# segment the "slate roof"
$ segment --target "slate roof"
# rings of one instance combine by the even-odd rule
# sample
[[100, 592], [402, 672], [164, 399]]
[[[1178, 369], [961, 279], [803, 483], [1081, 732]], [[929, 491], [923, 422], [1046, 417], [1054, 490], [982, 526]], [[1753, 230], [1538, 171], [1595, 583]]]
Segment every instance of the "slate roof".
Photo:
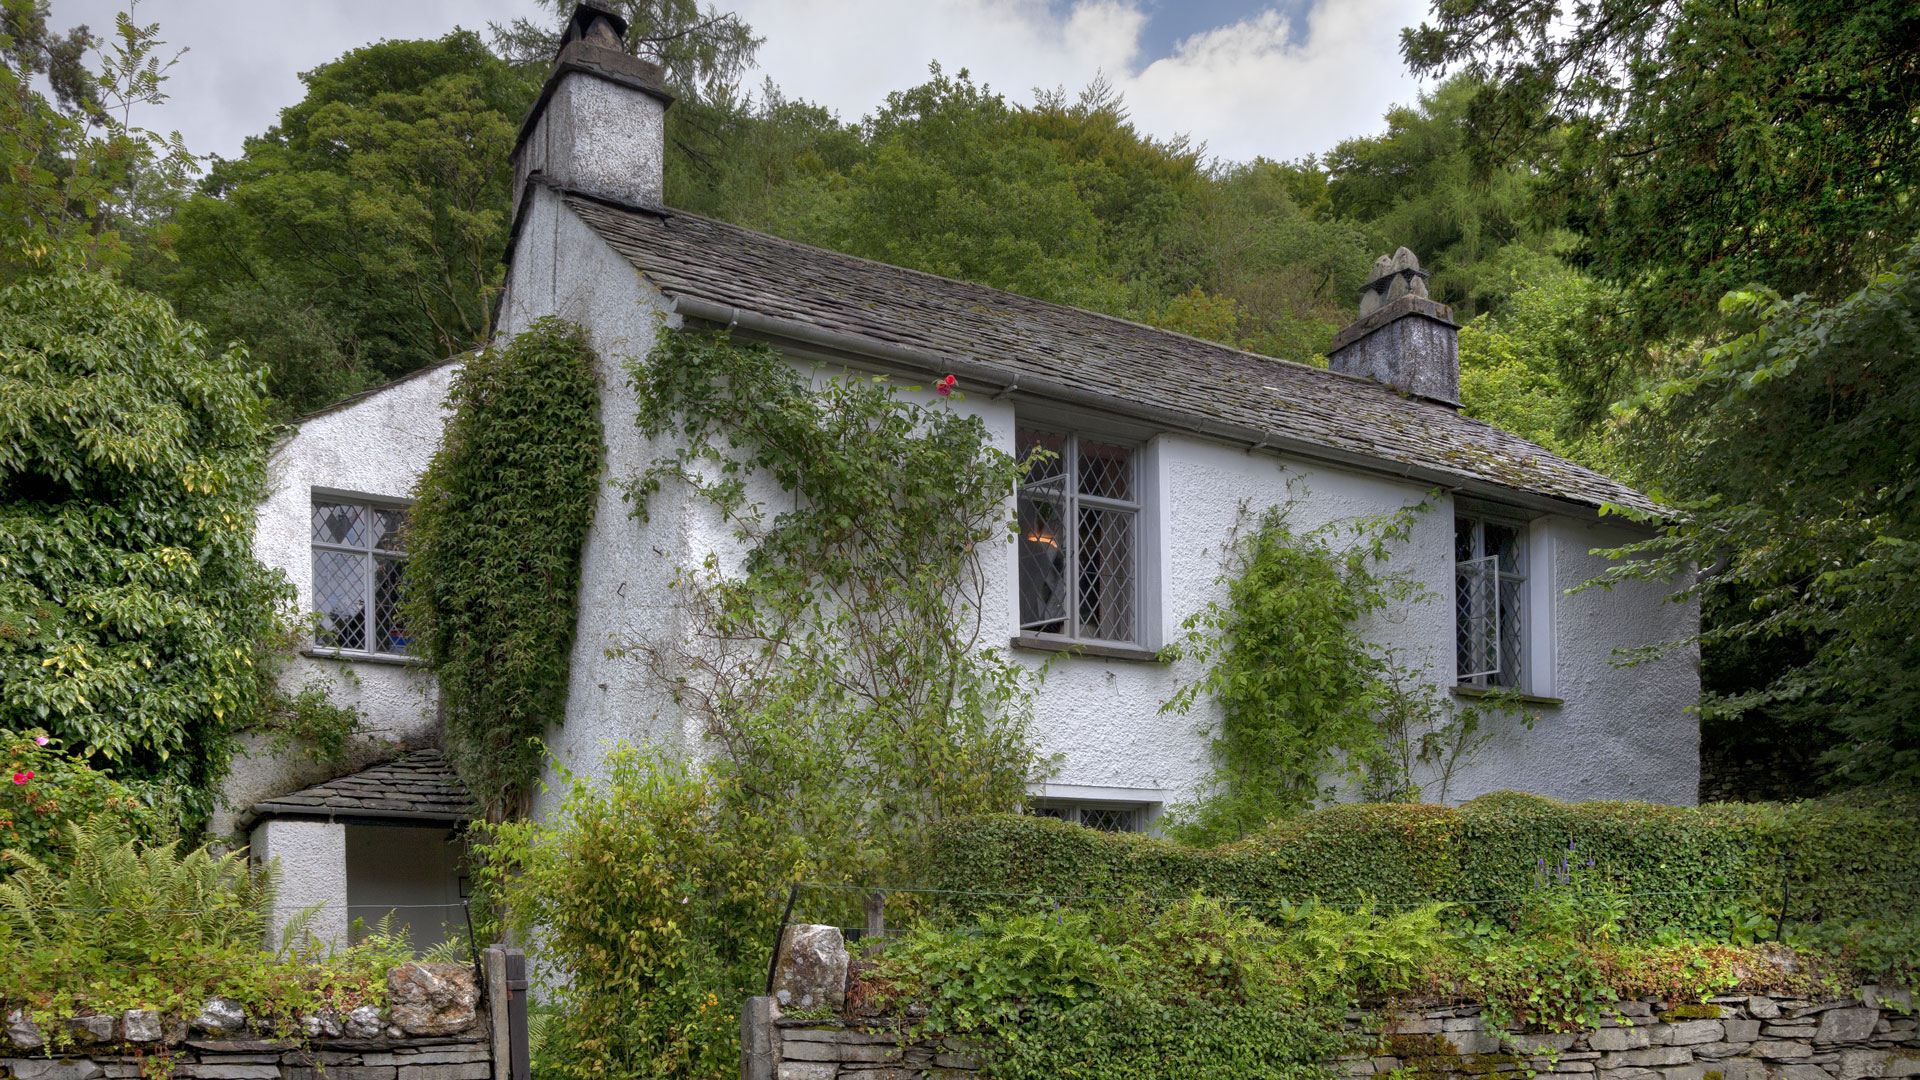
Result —
[[336, 779], [253, 805], [252, 816], [269, 815], [422, 821], [464, 822], [480, 815], [446, 757], [437, 749], [422, 749]]
[[1552, 454], [1539, 446], [1440, 404], [1408, 396], [1373, 381], [1258, 355], [1108, 316], [812, 247], [681, 211], [616, 206], [574, 193], [562, 193], [568, 206], [663, 293], [743, 310], [946, 359], [1071, 388], [1081, 394], [1222, 421], [1345, 457], [1357, 456], [1588, 506], [1609, 502], [1657, 512], [1658, 506], [1628, 486]]

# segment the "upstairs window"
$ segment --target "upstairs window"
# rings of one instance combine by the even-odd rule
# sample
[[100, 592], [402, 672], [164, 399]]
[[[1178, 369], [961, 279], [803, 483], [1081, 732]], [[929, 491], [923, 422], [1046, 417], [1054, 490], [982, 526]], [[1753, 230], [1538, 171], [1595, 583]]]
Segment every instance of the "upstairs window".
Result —
[[1461, 685], [1523, 689], [1526, 674], [1524, 667], [1528, 628], [1526, 528], [1522, 525], [1457, 513], [1455, 521], [1456, 589], [1456, 623], [1458, 678]]
[[1034, 464], [1021, 484], [1018, 497], [1019, 629], [1023, 635], [1048, 635], [1079, 641], [1138, 644], [1141, 485], [1136, 448], [1077, 435], [1022, 427], [1016, 433], [1018, 452], [1023, 457], [1038, 447], [1052, 455]]
[[379, 654], [408, 655], [412, 645], [399, 616], [400, 585], [406, 560], [403, 537], [406, 509], [403, 505], [316, 495], [312, 505], [313, 596], [318, 622], [315, 644], [323, 648]]

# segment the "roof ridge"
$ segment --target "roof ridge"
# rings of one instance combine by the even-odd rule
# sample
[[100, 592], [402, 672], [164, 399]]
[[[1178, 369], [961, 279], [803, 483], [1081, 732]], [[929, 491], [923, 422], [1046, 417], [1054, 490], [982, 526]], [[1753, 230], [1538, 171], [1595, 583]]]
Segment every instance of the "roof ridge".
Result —
[[1043, 299], [961, 278], [955, 278], [817, 245], [686, 210], [622, 204], [614, 200], [568, 191], [562, 194], [614, 209], [645, 213], [670, 221], [675, 218], [693, 219], [748, 233], [799, 248], [897, 273], [911, 274], [946, 284], [958, 285], [1048, 307], [1068, 310], [1158, 334], [1185, 339], [1211, 348], [1265, 362], [1282, 364], [1391, 391], [1388, 387], [1369, 377], [1339, 372], [1303, 361], [1261, 353], [1086, 307]]

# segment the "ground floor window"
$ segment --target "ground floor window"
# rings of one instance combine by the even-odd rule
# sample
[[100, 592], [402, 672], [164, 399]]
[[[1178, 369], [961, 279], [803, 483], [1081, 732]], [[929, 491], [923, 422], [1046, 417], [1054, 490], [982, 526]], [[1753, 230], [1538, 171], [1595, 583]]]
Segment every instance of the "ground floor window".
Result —
[[1030, 814], [1062, 820], [1100, 831], [1113, 832], [1144, 832], [1147, 825], [1147, 807], [1141, 804], [1110, 803], [1052, 799], [1034, 801], [1030, 807]]

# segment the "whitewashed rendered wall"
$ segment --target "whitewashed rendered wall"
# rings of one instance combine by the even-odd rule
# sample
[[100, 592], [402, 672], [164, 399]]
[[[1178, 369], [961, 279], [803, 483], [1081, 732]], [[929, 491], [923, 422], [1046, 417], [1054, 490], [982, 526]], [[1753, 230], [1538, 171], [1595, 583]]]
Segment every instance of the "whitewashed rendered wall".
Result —
[[[446, 364], [417, 374], [366, 398], [310, 418], [275, 448], [269, 463], [269, 494], [257, 510], [255, 554], [267, 567], [284, 572], [297, 592], [298, 611], [312, 611], [311, 503], [315, 487], [389, 499], [406, 500], [438, 445], [446, 414], [443, 407], [456, 364]], [[336, 702], [359, 709], [366, 723], [366, 739], [345, 771], [317, 766], [298, 752], [280, 759], [270, 755], [267, 740], [257, 734], [246, 735], [224, 788], [227, 804], [210, 823], [215, 836], [230, 832], [235, 814], [252, 804], [365, 766], [383, 755], [384, 744], [430, 745], [438, 725], [432, 682], [416, 668], [392, 662], [324, 659], [301, 654], [293, 657], [281, 679], [290, 691], [313, 679], [327, 688]]]
[[[638, 437], [622, 358], [645, 353], [667, 308], [661, 296], [548, 192], [537, 192], [511, 274], [502, 331], [514, 333], [541, 315], [558, 314], [586, 326], [602, 359], [608, 478], [586, 546], [571, 691], [565, 723], [549, 732], [549, 743], [565, 768], [593, 777], [608, 746], [627, 740], [700, 753], [699, 732], [634, 655], [609, 657], [608, 649], [645, 640], [669, 640], [687, 632], [668, 587], [679, 569], [712, 552], [731, 552], [729, 533], [705, 504], [669, 487], [655, 497], [652, 522], [635, 521], [614, 485], [672, 449]], [[1684, 651], [1635, 669], [1613, 667], [1613, 651], [1685, 635], [1692, 610], [1663, 602], [1664, 590], [1651, 586], [1561, 595], [1602, 568], [1589, 548], [1619, 544], [1631, 533], [1563, 518], [1542, 518], [1533, 526], [1535, 582], [1543, 584], [1534, 617], [1551, 625], [1551, 677], [1537, 689], [1566, 703], [1537, 706], [1534, 730], [1495, 722], [1491, 739], [1452, 779], [1450, 802], [1506, 787], [1569, 799], [1628, 798], [1690, 804], [1697, 784], [1697, 726], [1684, 709], [1697, 697], [1697, 668]], [[1149, 646], [1170, 642], [1186, 617], [1220, 594], [1221, 544], [1242, 511], [1290, 501], [1299, 528], [1398, 510], [1429, 497], [1425, 487], [1176, 435], [1158, 435], [1146, 450], [1157, 602], [1150, 605]], [[1047, 668], [1036, 706], [1041, 747], [1061, 760], [1043, 791], [1050, 796], [1168, 804], [1190, 797], [1207, 774], [1206, 710], [1182, 717], [1160, 709], [1193, 670], [1176, 665], [1019, 652], [1022, 663]], [[1391, 564], [1427, 584], [1432, 601], [1375, 617], [1369, 635], [1399, 651], [1401, 662], [1428, 667], [1440, 687], [1453, 682], [1452, 502], [1440, 494]], [[982, 415], [1002, 448], [1012, 450], [1016, 406], [981, 393], [955, 406]], [[1002, 608], [989, 614], [1008, 641], [1015, 629], [1015, 554], [1010, 544], [993, 564]]]
[[[682, 752], [699, 750], [699, 736], [637, 654], [610, 660], [606, 652], [642, 641], [670, 639], [685, 632], [669, 589], [679, 566], [713, 546], [702, 540], [721, 531], [705, 505], [672, 488], [658, 494], [650, 522], [634, 520], [619, 484], [671, 450], [670, 444], [644, 439], [635, 426], [637, 403], [627, 381], [626, 358], [648, 353], [666, 310], [664, 299], [547, 189], [538, 189], [522, 226], [501, 315], [501, 334], [514, 335], [542, 316], [557, 315], [586, 328], [600, 362], [601, 416], [607, 446], [602, 487], [582, 556], [582, 577], [566, 716], [547, 733], [547, 742], [561, 766], [583, 776], [599, 776], [606, 751], [618, 743], [651, 743]], [[550, 808], [553, 796], [539, 796], [536, 812]]]

